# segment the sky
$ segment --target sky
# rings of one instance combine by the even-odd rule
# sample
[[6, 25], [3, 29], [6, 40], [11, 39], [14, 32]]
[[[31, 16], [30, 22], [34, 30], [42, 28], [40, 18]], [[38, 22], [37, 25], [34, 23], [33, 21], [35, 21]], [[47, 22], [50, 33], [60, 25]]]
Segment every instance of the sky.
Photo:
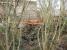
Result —
[[[60, 13], [61, 4], [61, 0], [52, 0], [52, 6], [53, 10], [56, 15]], [[37, 7], [40, 8], [41, 8], [42, 5], [43, 7], [47, 6], [48, 7], [49, 2], [48, 4], [47, 0], [30, 0], [33, 1], [37, 1]], [[65, 1], [64, 5], [66, 11], [67, 9], [67, 0], [63, 0]], [[47, 5], [44, 4], [45, 2], [46, 4]], [[40, 1], [40, 2], [39, 3], [39, 1]], [[40, 5], [41, 3], [41, 6]]]
[[52, 3], [52, 7], [55, 9], [60, 9], [60, 0], [53, 0]]

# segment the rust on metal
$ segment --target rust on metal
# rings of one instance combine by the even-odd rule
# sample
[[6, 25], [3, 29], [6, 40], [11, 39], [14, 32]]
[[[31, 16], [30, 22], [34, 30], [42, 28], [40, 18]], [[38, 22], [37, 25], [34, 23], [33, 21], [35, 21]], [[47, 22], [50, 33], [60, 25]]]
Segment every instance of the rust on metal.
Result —
[[25, 24], [34, 25], [38, 25], [43, 24], [42, 20], [40, 19], [30, 19], [28, 20], [23, 20], [22, 23]]

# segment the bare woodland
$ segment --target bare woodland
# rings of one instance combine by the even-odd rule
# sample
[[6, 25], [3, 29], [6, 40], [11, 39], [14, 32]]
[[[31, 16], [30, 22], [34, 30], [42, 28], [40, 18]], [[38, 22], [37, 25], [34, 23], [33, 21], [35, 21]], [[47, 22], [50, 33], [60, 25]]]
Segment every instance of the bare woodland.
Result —
[[67, 50], [67, 0], [0, 0], [0, 50]]

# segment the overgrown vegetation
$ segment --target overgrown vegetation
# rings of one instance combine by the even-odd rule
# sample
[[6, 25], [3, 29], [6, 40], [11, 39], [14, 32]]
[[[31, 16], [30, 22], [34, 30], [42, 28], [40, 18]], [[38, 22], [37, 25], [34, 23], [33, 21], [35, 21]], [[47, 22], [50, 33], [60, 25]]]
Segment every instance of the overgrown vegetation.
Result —
[[[60, 6], [61, 10], [60, 11], [60, 15], [54, 16], [56, 15], [52, 15], [52, 11], [53, 9], [51, 7], [51, 0], [44, 0], [43, 5], [41, 4], [40, 0], [39, 1], [41, 8], [38, 10], [36, 10], [37, 15], [39, 15], [38, 19], [39, 17], [42, 21], [42, 23], [38, 25], [24, 24], [22, 20], [30, 20], [29, 18], [24, 15], [28, 6], [29, 6], [30, 1], [28, 2], [25, 0], [19, 0], [12, 2], [8, 0], [5, 1], [7, 2], [5, 2], [2, 0], [0, 2], [0, 3], [3, 8], [4, 12], [0, 12], [0, 18], [2, 18], [2, 21], [0, 25], [0, 50], [60, 50], [64, 48], [58, 46], [62, 46], [62, 42], [63, 41], [64, 41], [63, 44], [64, 43], [67, 44], [67, 43], [65, 43], [65, 40], [62, 39], [66, 38], [67, 28], [67, 16], [66, 18], [64, 12], [65, 14], [64, 5], [64, 4], [62, 0], [61, 1], [62, 5], [61, 3], [62, 6]], [[20, 15], [18, 12], [18, 6], [20, 7], [19, 10], [20, 8], [19, 12], [21, 9]], [[63, 45], [65, 46], [64, 49], [66, 50], [67, 46], [66, 48], [67, 45]], [[49, 3], [48, 5], [47, 7], [47, 3]], [[32, 16], [33, 18], [33, 15]]]

